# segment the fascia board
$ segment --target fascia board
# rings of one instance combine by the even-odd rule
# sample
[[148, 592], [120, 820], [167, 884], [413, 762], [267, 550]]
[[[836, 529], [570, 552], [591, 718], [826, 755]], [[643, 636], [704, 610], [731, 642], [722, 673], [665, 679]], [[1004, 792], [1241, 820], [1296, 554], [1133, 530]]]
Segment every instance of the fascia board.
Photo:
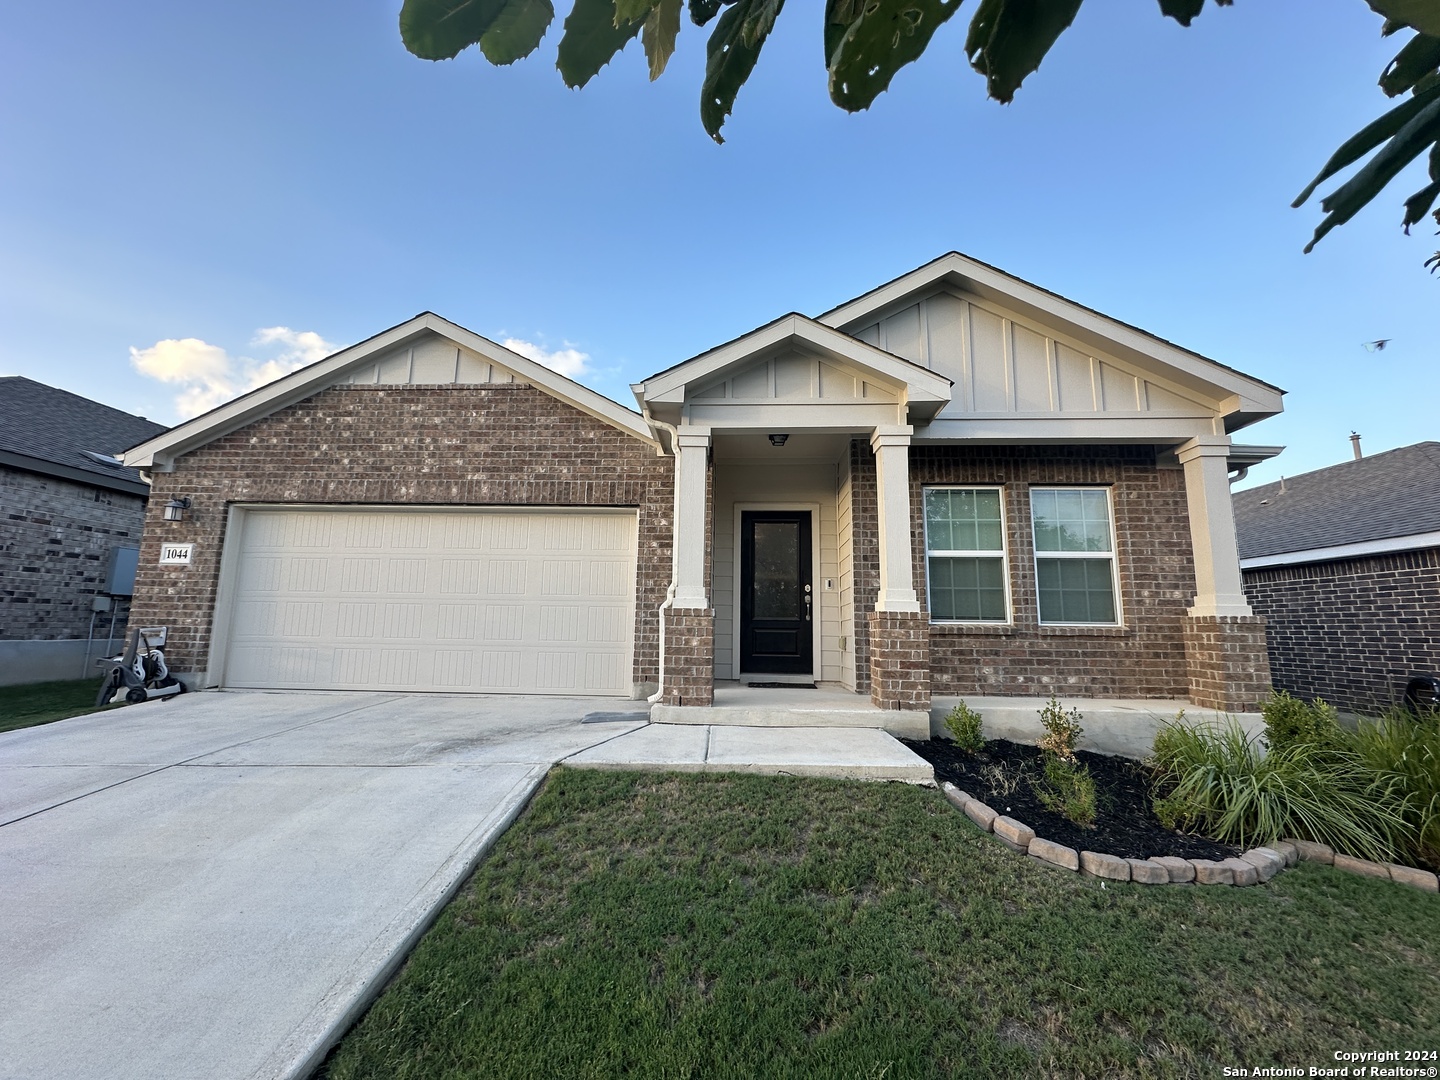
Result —
[[1212, 386], [1211, 396], [1221, 400], [1233, 394], [1258, 406], [1244, 411], [1279, 413], [1283, 391], [1070, 301], [953, 252], [819, 317], [818, 322], [837, 328], [853, 325], [909, 298], [912, 294], [947, 281], [983, 300], [1010, 308], [1044, 326], [1068, 333], [1088, 348], [1115, 352], [1119, 359], [1143, 365], [1146, 359], [1167, 365], [1198, 388]]
[[148, 498], [150, 490], [146, 483], [125, 477], [110, 476], [28, 455], [0, 450], [0, 465], [6, 466], [40, 475], [57, 477], [93, 487], [117, 491]]
[[653, 445], [656, 441], [642, 417], [617, 403], [440, 316], [427, 312], [293, 373], [174, 428], [125, 452], [123, 460], [127, 466], [168, 468], [175, 458], [299, 401], [336, 382], [344, 372], [427, 331], [436, 332], [504, 366], [555, 397]]
[[1240, 559], [1241, 570], [1335, 561], [1374, 555], [1440, 547], [1440, 531], [1325, 547]]

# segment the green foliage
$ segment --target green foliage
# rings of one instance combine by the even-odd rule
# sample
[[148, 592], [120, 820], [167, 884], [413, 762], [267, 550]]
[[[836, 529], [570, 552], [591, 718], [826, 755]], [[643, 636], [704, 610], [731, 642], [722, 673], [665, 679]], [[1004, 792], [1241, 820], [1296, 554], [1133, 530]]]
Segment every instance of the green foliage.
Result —
[[947, 715], [944, 722], [946, 729], [961, 750], [971, 754], [979, 753], [985, 746], [982, 717], [962, 700]]
[[1042, 782], [1033, 784], [1036, 796], [1047, 808], [1062, 815], [1078, 826], [1088, 827], [1094, 824], [1097, 816], [1097, 800], [1095, 784], [1087, 768], [1074, 760], [1047, 754], [1044, 760], [1044, 777]]
[[989, 96], [1002, 103], [1009, 103], [1025, 78], [1036, 70], [1061, 33], [1070, 26], [1081, 5], [1081, 0], [982, 0], [967, 35], [965, 50], [973, 67], [985, 77]]
[[850, 112], [864, 110], [888, 87], [897, 70], [917, 59], [924, 52], [936, 30], [960, 8], [960, 0], [827, 0], [824, 37], [831, 101]]
[[1074, 761], [1076, 740], [1084, 733], [1080, 723], [1082, 716], [1078, 709], [1072, 708], [1067, 715], [1057, 699], [1052, 695], [1047, 703], [1039, 712], [1041, 722], [1047, 734], [1038, 741], [1037, 746], [1046, 753], [1068, 761]]
[[1377, 775], [1395, 779], [1398, 793], [1405, 795], [1403, 814], [1408, 826], [1408, 853], [1440, 871], [1440, 711], [1417, 718], [1401, 710], [1395, 710], [1378, 720], [1362, 722], [1348, 739], [1357, 754]]
[[1352, 855], [1384, 862], [1406, 846], [1407, 834], [1402, 790], [1392, 777], [1377, 773], [1341, 741], [1322, 744], [1300, 741], [1283, 742], [1264, 750], [1232, 718], [1216, 728], [1189, 724], [1179, 717], [1162, 727], [1155, 740], [1153, 762], [1157, 790], [1156, 813], [1169, 826], [1192, 828], [1222, 841], [1248, 847], [1291, 836], [1323, 842]]
[[1298, 743], [1330, 745], [1340, 738], [1341, 733], [1335, 709], [1320, 699], [1310, 702], [1294, 698], [1284, 691], [1278, 691], [1262, 704], [1261, 711], [1265, 721], [1265, 736], [1267, 744], [1271, 749], [1283, 748]]
[[783, 0], [736, 0], [720, 17], [707, 45], [707, 60], [701, 95], [701, 120], [708, 134], [718, 142], [724, 142], [719, 133], [725, 119], [731, 112], [738, 92], [753, 70], [762, 47], [783, 5]]

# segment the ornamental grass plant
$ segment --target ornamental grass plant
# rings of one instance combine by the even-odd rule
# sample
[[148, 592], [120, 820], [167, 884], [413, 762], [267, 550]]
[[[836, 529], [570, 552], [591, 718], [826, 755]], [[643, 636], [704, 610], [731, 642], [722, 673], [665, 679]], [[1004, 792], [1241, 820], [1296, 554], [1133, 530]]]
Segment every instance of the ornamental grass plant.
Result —
[[1430, 869], [1440, 871], [1440, 712], [1434, 711], [1418, 716], [1401, 709], [1395, 709], [1374, 721], [1361, 721], [1354, 733], [1346, 733], [1345, 740], [1359, 757], [1379, 776], [1392, 778], [1398, 795], [1405, 796], [1401, 813], [1406, 822], [1409, 840], [1405, 852]]

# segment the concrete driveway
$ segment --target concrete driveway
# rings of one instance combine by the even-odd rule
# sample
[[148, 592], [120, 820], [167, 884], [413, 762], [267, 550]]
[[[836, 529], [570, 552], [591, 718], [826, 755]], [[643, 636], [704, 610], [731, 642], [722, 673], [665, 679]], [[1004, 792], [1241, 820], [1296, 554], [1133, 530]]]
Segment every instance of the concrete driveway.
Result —
[[514, 820], [552, 762], [636, 728], [638, 723], [580, 724], [588, 711], [638, 711], [644, 704], [600, 699], [371, 694], [206, 693], [0, 735], [0, 1078], [267, 1078], [302, 1075], [317, 1064], [335, 1033], [350, 1024], [495, 838]]

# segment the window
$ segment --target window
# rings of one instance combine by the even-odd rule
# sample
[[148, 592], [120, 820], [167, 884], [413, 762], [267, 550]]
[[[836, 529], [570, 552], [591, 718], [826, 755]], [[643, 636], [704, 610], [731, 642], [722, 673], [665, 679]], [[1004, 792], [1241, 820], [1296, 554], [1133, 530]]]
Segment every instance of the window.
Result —
[[943, 488], [925, 488], [924, 496], [928, 594], [932, 620], [1004, 622], [1008, 620], [1007, 579], [1002, 498], [999, 488]]
[[1036, 559], [1039, 618], [1042, 623], [1117, 624], [1114, 545], [1108, 488], [1031, 488], [1031, 503]]

